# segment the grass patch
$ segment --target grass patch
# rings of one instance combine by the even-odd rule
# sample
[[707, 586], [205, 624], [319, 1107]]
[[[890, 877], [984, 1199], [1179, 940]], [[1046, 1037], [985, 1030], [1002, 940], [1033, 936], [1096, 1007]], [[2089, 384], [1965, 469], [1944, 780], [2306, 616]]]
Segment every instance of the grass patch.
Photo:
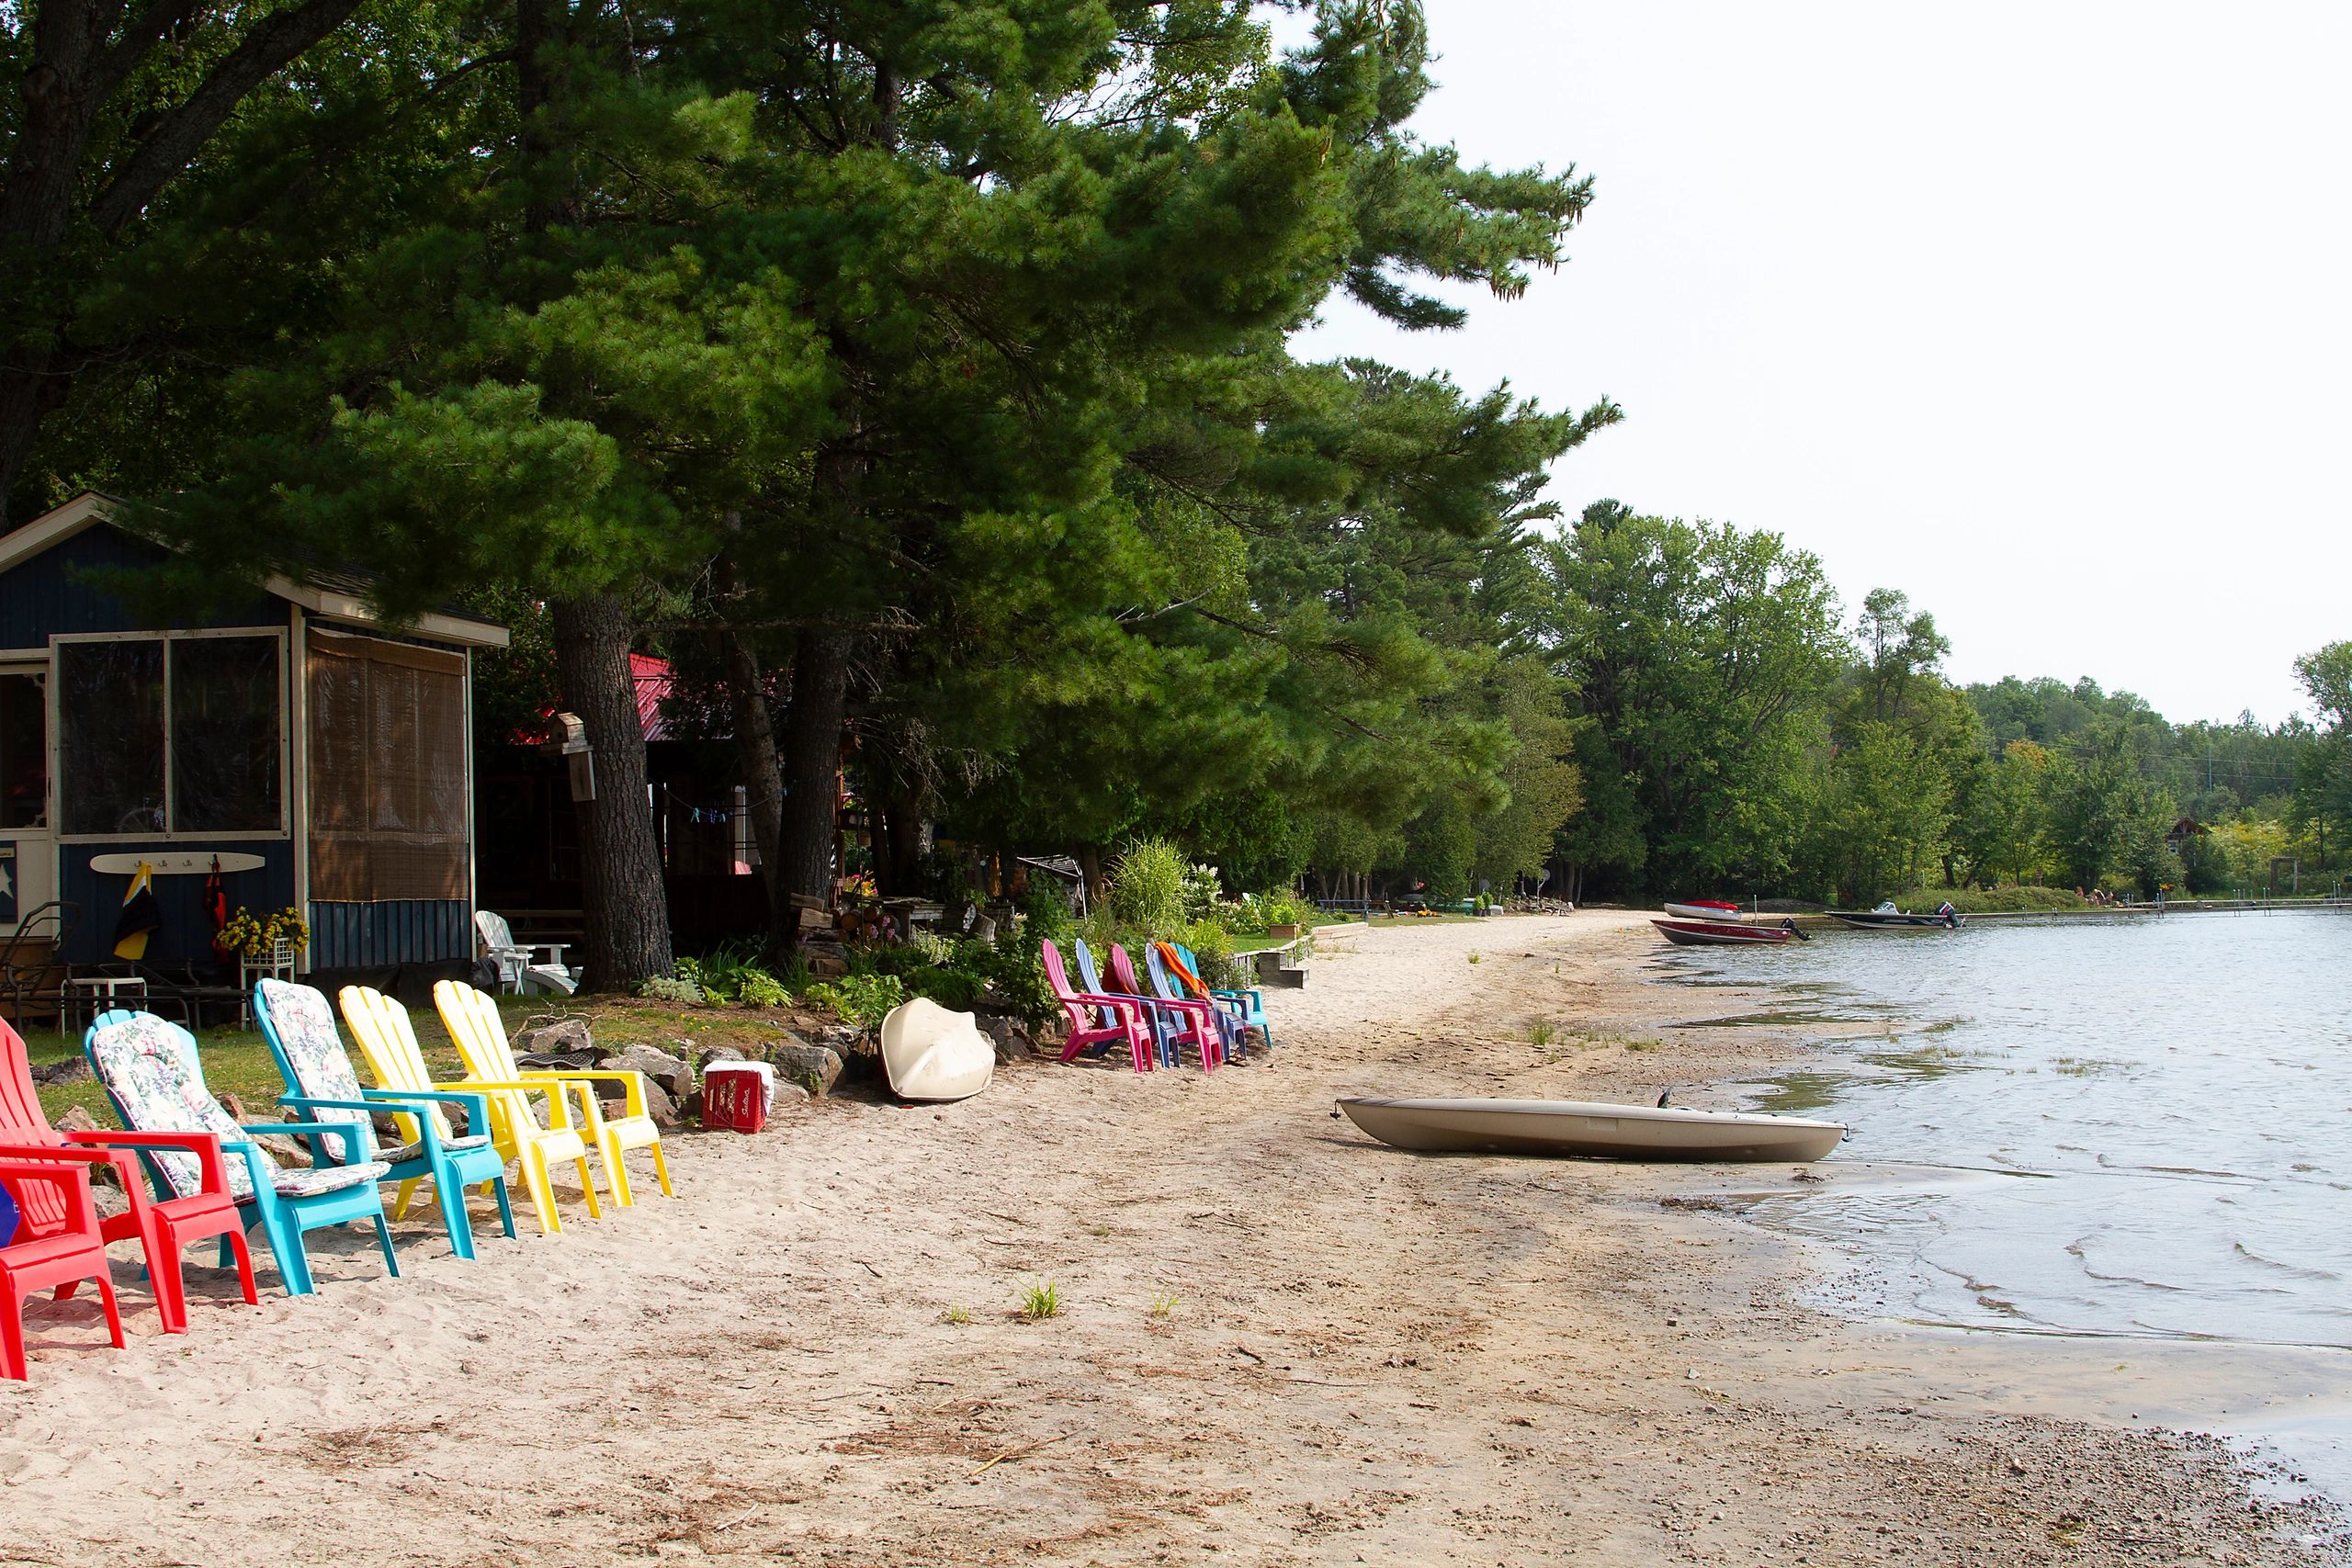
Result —
[[1548, 1021], [1539, 1021], [1530, 1025], [1528, 1034], [1530, 1043], [1537, 1049], [1546, 1049], [1553, 1043], [1558, 1033], [1557, 1026]]
[[1476, 952], [1470, 952], [1466, 956], [1468, 964], [1475, 965], [1481, 962], [1481, 954]]
[[1024, 1284], [1021, 1289], [1016, 1311], [1023, 1319], [1033, 1322], [1042, 1321], [1059, 1316], [1065, 1305], [1057, 1284], [1052, 1280], [1040, 1280]]
[[1148, 1309], [1148, 1316], [1155, 1321], [1164, 1322], [1171, 1317], [1180, 1299], [1171, 1292], [1161, 1292], [1155, 1294]]
[[968, 1325], [973, 1321], [972, 1315], [967, 1308], [960, 1304], [953, 1304], [948, 1307], [943, 1314], [943, 1321], [947, 1324], [958, 1325]]

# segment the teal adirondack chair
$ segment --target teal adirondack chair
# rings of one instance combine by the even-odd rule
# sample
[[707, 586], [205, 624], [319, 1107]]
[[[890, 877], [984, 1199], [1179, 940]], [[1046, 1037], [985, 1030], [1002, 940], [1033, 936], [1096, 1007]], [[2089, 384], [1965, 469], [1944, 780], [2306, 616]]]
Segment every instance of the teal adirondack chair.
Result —
[[446, 1136], [429, 1101], [448, 1101], [464, 1106], [469, 1129], [489, 1126], [488, 1096], [482, 1093], [366, 1089], [358, 1082], [324, 994], [310, 987], [266, 977], [256, 983], [252, 1010], [288, 1090], [277, 1103], [310, 1113], [330, 1111], [359, 1111], [366, 1118], [379, 1111], [400, 1111], [412, 1116], [420, 1134], [415, 1141], [390, 1150], [379, 1145], [370, 1120], [361, 1120], [357, 1149], [345, 1147], [345, 1139], [330, 1137], [337, 1164], [377, 1161], [389, 1167], [388, 1179], [400, 1183], [392, 1216], [404, 1219], [420, 1181], [432, 1181], [456, 1257], [471, 1260], [476, 1255], [472, 1226], [465, 1204], [466, 1188], [479, 1184], [495, 1200], [505, 1235], [513, 1239], [515, 1230], [503, 1159], [487, 1134]]
[[[1255, 987], [1238, 990], [1211, 990], [1210, 997], [1231, 1006], [1244, 1027], [1258, 1029], [1266, 1047], [1272, 1049], [1274, 1041], [1263, 1005], [1262, 992]], [[1188, 969], [1197, 976], [1200, 972], [1200, 964], [1193, 951], [1182, 943], [1171, 943]]]
[[[303, 1240], [305, 1232], [360, 1221], [372, 1222], [390, 1275], [400, 1272], [377, 1185], [390, 1170], [382, 1161], [334, 1165], [329, 1141], [358, 1138], [353, 1120], [237, 1124], [205, 1087], [194, 1039], [183, 1027], [148, 1013], [114, 1010], [100, 1015], [85, 1033], [85, 1051], [119, 1118], [130, 1131], [209, 1134], [220, 1141], [229, 1190], [247, 1232], [259, 1225], [275, 1256], [281, 1280], [289, 1296], [314, 1293], [315, 1286]], [[193, 1195], [202, 1190], [201, 1163], [193, 1152], [141, 1149], [138, 1152], [159, 1198]], [[306, 1169], [281, 1169], [251, 1138], [263, 1133], [297, 1136], [311, 1145], [314, 1166]], [[224, 1236], [220, 1262], [228, 1267], [232, 1250]]]

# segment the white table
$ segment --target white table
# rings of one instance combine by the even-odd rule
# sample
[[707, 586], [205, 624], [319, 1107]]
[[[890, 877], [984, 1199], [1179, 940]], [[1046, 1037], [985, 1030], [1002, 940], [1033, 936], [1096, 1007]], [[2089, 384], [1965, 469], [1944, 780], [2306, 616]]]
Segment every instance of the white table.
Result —
[[[65, 1032], [70, 1034], [75, 1002], [82, 1004], [84, 1028], [88, 1027], [100, 1010], [110, 1010], [120, 1003], [126, 992], [140, 1004], [146, 1000], [147, 981], [142, 976], [71, 976], [62, 983], [61, 1007]], [[107, 1006], [103, 1010], [98, 1006], [102, 998]]]

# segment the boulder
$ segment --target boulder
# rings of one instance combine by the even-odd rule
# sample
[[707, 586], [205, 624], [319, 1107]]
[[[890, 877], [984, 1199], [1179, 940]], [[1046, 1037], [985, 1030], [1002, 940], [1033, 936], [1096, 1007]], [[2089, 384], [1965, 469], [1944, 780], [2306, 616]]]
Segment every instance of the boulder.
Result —
[[[565, 1018], [525, 1026], [513, 1035], [511, 1044], [518, 1059], [531, 1057], [592, 1059], [596, 1048], [587, 1021], [578, 1018]], [[577, 1066], [576, 1062], [564, 1064]]]
[[811, 1098], [806, 1085], [786, 1081], [779, 1081], [775, 1086], [771, 1110], [777, 1110], [793, 1105], [806, 1105]]
[[[691, 1093], [695, 1086], [695, 1069], [688, 1062], [648, 1045], [630, 1044], [599, 1061], [598, 1067], [610, 1071], [634, 1071], [643, 1074], [650, 1082], [661, 1085], [673, 1102]], [[605, 1088], [601, 1085], [597, 1092], [602, 1095]]]
[[100, 1131], [100, 1125], [85, 1108], [74, 1105], [51, 1120], [51, 1125], [59, 1132], [63, 1133]]
[[796, 1038], [775, 1047], [771, 1055], [780, 1085], [797, 1086], [819, 1098], [827, 1095], [842, 1074], [844, 1064], [842, 1055], [826, 1046], [811, 1044]]
[[707, 1072], [714, 1062], [724, 1061], [742, 1061], [750, 1059], [744, 1052], [731, 1045], [721, 1044], [703, 1051], [696, 1059], [696, 1068], [698, 1072]]
[[[660, 1128], [670, 1129], [682, 1125], [676, 1103], [659, 1080], [648, 1073], [643, 1087], [645, 1111]], [[626, 1087], [617, 1081], [599, 1079], [594, 1086], [597, 1097], [608, 1116], [619, 1115], [626, 1102]]]
[[981, 1020], [981, 1027], [994, 1043], [997, 1058], [1001, 1063], [1025, 1058], [1033, 1054], [1034, 1044], [1029, 1030], [1022, 1021], [1008, 1015], [995, 1015]]
[[88, 1081], [94, 1077], [87, 1058], [79, 1053], [56, 1062], [33, 1066], [30, 1070], [35, 1083], [44, 1086], [56, 1086]]

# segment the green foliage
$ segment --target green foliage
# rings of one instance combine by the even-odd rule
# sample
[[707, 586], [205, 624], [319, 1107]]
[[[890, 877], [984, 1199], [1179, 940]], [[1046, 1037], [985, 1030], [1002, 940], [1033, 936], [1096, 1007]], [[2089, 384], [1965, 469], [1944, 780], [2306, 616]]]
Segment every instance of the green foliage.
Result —
[[844, 1021], [867, 1032], [877, 1028], [889, 1012], [906, 999], [907, 987], [899, 976], [891, 974], [848, 975], [837, 981], [819, 983], [809, 986], [801, 998], [806, 1004], [829, 1010]]
[[[641, 983], [635, 994], [646, 998], [695, 1003], [702, 1003], [713, 1000], [700, 985], [690, 979], [653, 976]], [[688, 962], [681, 960], [681, 969]]]
[[1195, 922], [1210, 918], [1219, 906], [1223, 890], [1218, 868], [1213, 864], [1196, 863], [1185, 867], [1182, 885], [1182, 913], [1187, 922]]
[[1119, 925], [1160, 940], [1170, 937], [1186, 921], [1187, 863], [1174, 845], [1162, 839], [1144, 839], [1129, 846], [1111, 870], [1108, 912]]
[[1048, 1278], [1026, 1282], [1020, 1288], [1017, 1309], [1019, 1315], [1028, 1321], [1042, 1321], [1058, 1316], [1064, 1309], [1064, 1302], [1057, 1284]]
[[[703, 997], [715, 1003], [731, 1003], [757, 1007], [779, 1007], [792, 1001], [792, 987], [756, 963], [757, 945], [741, 942], [724, 945], [700, 959], [686, 957], [676, 960], [676, 970], [680, 983], [696, 987]], [[806, 964], [797, 964], [791, 978], [806, 985]]]
[[1196, 961], [1195, 974], [1213, 989], [1238, 989], [1249, 984], [1250, 976], [1236, 959], [1231, 934], [1212, 919], [1193, 922], [1174, 938], [1192, 952]]

